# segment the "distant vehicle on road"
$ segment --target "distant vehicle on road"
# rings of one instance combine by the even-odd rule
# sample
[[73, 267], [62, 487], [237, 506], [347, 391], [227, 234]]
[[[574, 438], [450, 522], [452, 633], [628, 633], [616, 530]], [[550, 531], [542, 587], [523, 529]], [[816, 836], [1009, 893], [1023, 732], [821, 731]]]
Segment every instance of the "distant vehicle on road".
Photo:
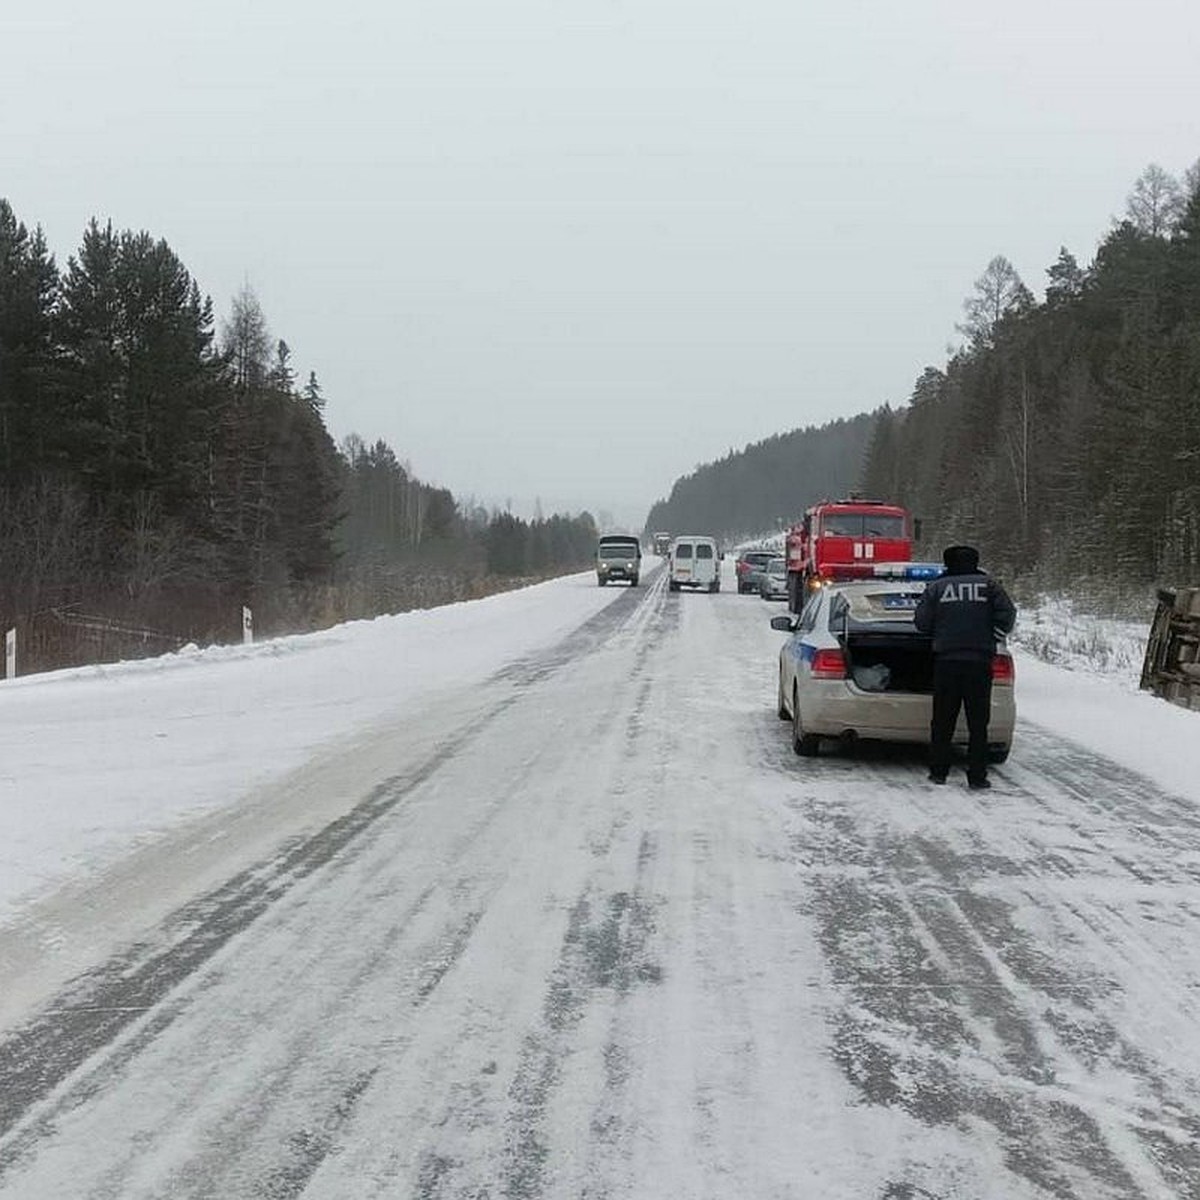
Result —
[[596, 566], [598, 585], [605, 586], [609, 581], [624, 580], [634, 587], [638, 586], [642, 553], [638, 538], [626, 535], [605, 535], [598, 540], [596, 555]]
[[758, 591], [763, 571], [772, 558], [778, 557], [777, 551], [763, 550], [744, 550], [735, 561], [735, 568], [738, 594]]
[[765, 600], [781, 600], [786, 601], [788, 597], [788, 585], [786, 567], [786, 560], [781, 556], [776, 556], [769, 560], [759, 575], [759, 596]]
[[720, 591], [720, 565], [721, 555], [714, 539], [706, 536], [690, 535], [676, 538], [671, 547], [668, 571], [668, 585], [670, 591], [679, 591], [682, 587], [701, 588], [714, 593]]
[[652, 542], [653, 544], [653, 551], [656, 555], [666, 557], [669, 553], [672, 539], [670, 533], [666, 531], [658, 531], [653, 534]]
[[[927, 580], [941, 574], [940, 564], [908, 564], [880, 565], [876, 578], [832, 579], [810, 596], [801, 614], [773, 617], [771, 627], [791, 635], [779, 654], [777, 712], [781, 720], [791, 721], [793, 747], [798, 755], [815, 756], [824, 737], [850, 742], [867, 739], [928, 744], [930, 736], [934, 660], [931, 639], [917, 632], [912, 617]], [[993, 658], [989, 750], [990, 762], [1003, 763], [1009, 754], [1015, 722], [1013, 661], [1000, 638]], [[965, 720], [960, 720], [953, 742], [964, 747], [968, 739]]]

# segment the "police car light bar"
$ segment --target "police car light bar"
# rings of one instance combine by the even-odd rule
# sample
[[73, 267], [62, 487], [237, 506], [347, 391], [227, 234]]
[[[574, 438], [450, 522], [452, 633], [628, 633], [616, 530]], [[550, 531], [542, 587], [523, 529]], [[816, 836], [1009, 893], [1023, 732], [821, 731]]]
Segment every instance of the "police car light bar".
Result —
[[828, 564], [822, 572], [822, 583], [868, 579], [909, 580], [927, 580], [936, 578], [943, 574], [943, 567], [940, 563], [918, 562], [860, 563]]
[[940, 577], [945, 572], [941, 563], [924, 562], [876, 563], [874, 573], [876, 578], [926, 580]]

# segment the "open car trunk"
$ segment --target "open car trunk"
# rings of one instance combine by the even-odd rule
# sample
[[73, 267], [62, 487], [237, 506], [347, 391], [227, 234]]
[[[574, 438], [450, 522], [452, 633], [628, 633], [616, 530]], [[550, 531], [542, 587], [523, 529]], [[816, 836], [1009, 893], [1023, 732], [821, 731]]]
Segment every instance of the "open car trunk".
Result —
[[856, 685], [866, 691], [933, 694], [933, 655], [931, 638], [910, 633], [862, 632], [849, 631], [843, 638], [849, 676]]

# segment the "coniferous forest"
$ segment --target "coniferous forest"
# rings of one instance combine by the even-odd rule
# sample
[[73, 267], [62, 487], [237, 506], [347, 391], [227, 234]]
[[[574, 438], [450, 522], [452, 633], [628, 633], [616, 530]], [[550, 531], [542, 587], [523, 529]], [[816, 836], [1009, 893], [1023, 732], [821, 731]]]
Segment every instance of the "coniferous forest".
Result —
[[657, 530], [679, 533], [705, 533], [730, 542], [774, 531], [798, 518], [805, 508], [823, 498], [843, 495], [855, 488], [874, 426], [875, 416], [865, 414], [846, 420], [837, 420], [818, 428], [798, 429], [757, 442], [714, 462], [697, 467], [693, 473], [676, 480], [669, 497], [654, 504], [646, 521], [646, 538]]
[[1122, 220], [1104, 237], [1092, 262], [1082, 267], [1065, 247], [1048, 269], [1044, 300], [1037, 304], [1007, 259], [992, 259], [965, 304], [964, 345], [943, 368], [927, 368], [916, 381], [907, 404], [879, 415], [861, 478], [864, 490], [898, 499], [923, 517], [926, 544], [968, 540], [979, 543], [991, 564], [1013, 577], [1063, 589], [1088, 582], [1134, 586], [1200, 583], [1200, 175], [1194, 167], [1182, 183], [1153, 165], [1137, 180]]
[[[654, 506], [646, 528], [710, 530], [724, 536], [761, 534], [797, 518], [814, 499], [851, 491], [903, 503], [922, 519], [921, 554], [936, 555], [949, 541], [979, 544], [987, 566], [1032, 586], [1091, 594], [1152, 593], [1156, 584], [1200, 584], [1200, 172], [1195, 167], [1180, 181], [1153, 164], [1136, 181], [1124, 211], [1084, 266], [1065, 247], [1047, 269], [1044, 299], [1039, 303], [1008, 260], [998, 255], [988, 264], [964, 302], [963, 344], [942, 367], [926, 367], [904, 403], [818, 429], [799, 430], [746, 448], [677, 481], [669, 499]], [[864, 453], [850, 462], [855, 436]]]
[[[527, 520], [488, 511], [421, 481], [385, 441], [333, 443], [323, 420], [324, 397], [316, 375], [297, 379], [286, 342], [273, 337], [254, 294], [242, 291], [223, 320], [166, 241], [93, 221], [64, 268], [57, 264], [39, 227], [29, 228], [0, 198], [0, 629], [19, 626], [27, 670], [239, 636], [241, 605], [249, 605], [262, 632], [296, 631], [482, 593], [507, 581], [583, 566], [597, 531], [589, 514]], [[973, 541], [1005, 576], [1067, 591], [1084, 580], [1136, 587], [1200, 581], [1200, 170], [1180, 180], [1151, 165], [1136, 182], [1125, 209], [1085, 266], [1065, 248], [1048, 268], [1041, 302], [1002, 255], [989, 262], [964, 304], [963, 344], [943, 366], [924, 369], [904, 404], [767, 439], [682, 477], [648, 516], [646, 530], [709, 532], [725, 538], [763, 533], [794, 519], [813, 501], [854, 489], [908, 505], [922, 520], [924, 554], [949, 541]]]
[[272, 338], [259, 303], [248, 289], [234, 298], [228, 317], [218, 323], [211, 303], [166, 241], [93, 221], [64, 269], [59, 268], [39, 227], [30, 230], [0, 198], [0, 630], [19, 627], [22, 671], [241, 636], [241, 606], [251, 606], [257, 630], [273, 634], [481, 594], [512, 578], [544, 575], [584, 565], [593, 550], [596, 529], [589, 514], [529, 521], [459, 503], [447, 490], [422, 483], [383, 440], [369, 446], [356, 436], [337, 448], [324, 426], [322, 389], [314, 373], [297, 380], [286, 341]]

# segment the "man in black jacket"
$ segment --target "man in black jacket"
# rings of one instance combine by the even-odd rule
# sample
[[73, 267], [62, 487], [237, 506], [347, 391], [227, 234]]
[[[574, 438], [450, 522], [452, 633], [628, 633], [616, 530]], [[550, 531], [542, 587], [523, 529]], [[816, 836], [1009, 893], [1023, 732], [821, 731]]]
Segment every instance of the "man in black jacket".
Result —
[[946, 782], [952, 756], [951, 743], [960, 708], [965, 706], [969, 737], [967, 776], [970, 789], [985, 789], [991, 786], [987, 776], [987, 738], [992, 686], [991, 668], [997, 633], [1008, 634], [1015, 623], [1016, 609], [1001, 584], [979, 569], [979, 552], [970, 546], [949, 546], [944, 552], [945, 573], [927, 586], [915, 612], [914, 622], [919, 632], [932, 636], [935, 659], [929, 780], [940, 785]]

